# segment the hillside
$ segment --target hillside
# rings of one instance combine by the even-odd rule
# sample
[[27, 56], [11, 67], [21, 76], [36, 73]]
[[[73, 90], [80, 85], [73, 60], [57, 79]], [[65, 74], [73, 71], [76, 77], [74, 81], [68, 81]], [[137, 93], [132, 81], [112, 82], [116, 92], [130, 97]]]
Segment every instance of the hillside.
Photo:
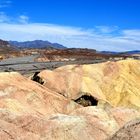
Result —
[[23, 42], [13, 41], [9, 41], [10, 44], [19, 48], [24, 49], [26, 48], [29, 49], [33, 48], [31, 49], [36, 48], [40, 49], [43, 48], [49, 48], [47, 49], [51, 48], [55, 48], [58, 49], [67, 48], [62, 45], [57, 43], [52, 43], [48, 41], [36, 40], [33, 41], [27, 41]]
[[[89, 65], [70, 65], [61, 67], [52, 71], [45, 70], [40, 73], [36, 73], [33, 77], [27, 78], [16, 72], [4, 72], [0, 73], [0, 138], [3, 140], [17, 139], [26, 140], [67, 140], [105, 140], [109, 138], [114, 139], [123, 139], [122, 133], [127, 139], [131, 136], [138, 138], [137, 132], [139, 134], [139, 121], [132, 123], [127, 122], [140, 118], [140, 68], [140, 61], [132, 60], [124, 60], [126, 61], [111, 62]], [[132, 135], [128, 135], [130, 131]]]
[[88, 98], [94, 101], [100, 105], [102, 105], [102, 103], [106, 104], [106, 103], [113, 107], [127, 107], [136, 109], [140, 109], [140, 61], [138, 60], [122, 60], [124, 61], [110, 62], [102, 63], [98, 64], [80, 65], [70, 65], [66, 66], [56, 69], [53, 71], [46, 70], [41, 72], [39, 75], [44, 82], [44, 86], [45, 86], [50, 89], [61, 94], [66, 97], [77, 101], [80, 102], [79, 98]]
[[3, 54], [11, 52], [16, 51], [16, 48], [11, 45], [10, 45], [8, 41], [5, 41], [0, 39], [0, 54]]
[[94, 49], [82, 48], [68, 48], [66, 49], [55, 49], [40, 51], [40, 55], [36, 60], [40, 62], [51, 61], [78, 61], [91, 60], [95, 61], [93, 60], [111, 60], [113, 61], [118, 60], [122, 60], [128, 58], [133, 58], [133, 56], [131, 55], [123, 54], [119, 54], [115, 53], [113, 54], [103, 53], [99, 52]]
[[18, 49], [12, 45], [8, 43], [10, 42], [6, 41], [0, 39], [0, 57], [1, 61], [3, 59], [14, 57], [16, 57], [20, 56], [20, 53]]

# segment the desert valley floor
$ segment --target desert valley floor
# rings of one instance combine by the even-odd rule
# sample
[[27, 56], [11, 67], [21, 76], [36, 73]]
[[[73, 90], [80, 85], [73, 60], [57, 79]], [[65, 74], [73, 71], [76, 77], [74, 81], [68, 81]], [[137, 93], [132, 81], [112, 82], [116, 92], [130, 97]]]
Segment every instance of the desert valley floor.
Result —
[[[140, 137], [140, 65], [140, 60], [131, 60], [109, 61], [93, 64], [94, 62], [88, 64], [85, 62], [78, 64], [72, 62], [67, 65], [62, 62], [40, 62], [36, 63], [33, 61], [36, 56], [31, 56], [27, 57], [6, 59], [0, 62], [0, 135], [0, 139], [5, 140], [15, 139], [16, 140], [86, 140], [84, 139], [93, 140], [126, 140], [131, 139], [138, 140]], [[40, 69], [35, 74], [36, 69]], [[30, 73], [25, 73], [30, 70]]]

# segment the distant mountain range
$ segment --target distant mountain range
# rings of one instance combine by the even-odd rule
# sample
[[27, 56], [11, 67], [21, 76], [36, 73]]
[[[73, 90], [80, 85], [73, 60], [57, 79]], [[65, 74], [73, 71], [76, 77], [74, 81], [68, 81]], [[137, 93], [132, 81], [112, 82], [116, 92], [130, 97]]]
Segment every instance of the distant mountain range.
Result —
[[[12, 51], [19, 51], [21, 49], [28, 49], [35, 48], [40, 49], [44, 48], [49, 49], [67, 49], [71, 50], [73, 49], [77, 50], [81, 50], [80, 48], [68, 48], [60, 44], [56, 43], [52, 43], [48, 41], [39, 40], [31, 41], [20, 42], [16, 41], [5, 41], [0, 39], [0, 51], [1, 55], [3, 53], [8, 53]], [[126, 54], [131, 55], [136, 54], [140, 54], [140, 50], [135, 50], [123, 52], [107, 51], [99, 51], [93, 50], [97, 52], [95, 53], [110, 54]], [[90, 49], [85, 49], [87, 51], [93, 51]], [[83, 48], [82, 51], [84, 51], [84, 50]]]
[[109, 54], [126, 54], [131, 55], [136, 54], [140, 54], [140, 50], [133, 50], [131, 51], [119, 52], [105, 51], [101, 51], [98, 53]]
[[135, 51], [129, 51], [123, 53], [130, 54], [140, 54], [140, 50], [133, 50]]
[[39, 48], [37, 49], [45, 48], [49, 48], [62, 49], [66, 48], [66, 47], [60, 44], [56, 43], [52, 43], [48, 41], [39, 40], [36, 40], [32, 41], [27, 41], [23, 42], [13, 41], [9, 41], [9, 45], [10, 43], [11, 45], [21, 49], [28, 48]]

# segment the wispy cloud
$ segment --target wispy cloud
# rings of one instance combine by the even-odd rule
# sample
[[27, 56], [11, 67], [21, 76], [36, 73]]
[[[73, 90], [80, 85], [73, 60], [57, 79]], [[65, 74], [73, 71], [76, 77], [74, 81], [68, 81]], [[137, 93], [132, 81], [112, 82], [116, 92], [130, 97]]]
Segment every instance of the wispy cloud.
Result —
[[138, 30], [134, 29], [136, 30], [131, 29], [133, 30], [125, 30], [122, 32], [124, 36], [124, 38], [130, 38], [136, 41], [140, 41], [140, 29], [136, 29]]
[[1, 39], [10, 40], [19, 40], [17, 41], [33, 40], [37, 39], [48, 40], [52, 42], [57, 42], [69, 47], [70, 47], [93, 48], [98, 50], [119, 51], [133, 50], [140, 49], [140, 31], [139, 29], [127, 30], [128, 29], [122, 30], [118, 28], [120, 27], [114, 26], [110, 27], [106, 26], [97, 26], [91, 29], [87, 29], [75, 27], [63, 26], [53, 24], [39, 23], [33, 23], [29, 22], [29, 18], [27, 16], [23, 15], [22, 15], [16, 18], [11, 18], [6, 15], [3, 13], [1, 13], [0, 20], [1, 21], [0, 26], [0, 37]]
[[12, 23], [13, 24], [14, 23], [18, 24], [16, 23], [24, 24], [28, 23], [29, 19], [29, 17], [25, 15], [22, 15], [24, 14], [17, 16], [19, 17], [12, 17], [8, 16], [5, 12], [0, 11], [0, 23], [7, 23], [11, 24]]
[[3, 23], [8, 22], [10, 21], [10, 17], [7, 16], [4, 12], [0, 12], [0, 23], [1, 23], [5, 22]]
[[0, 0], [0, 8], [5, 8], [11, 6], [12, 1], [8, 0]]
[[18, 21], [19, 19], [19, 22], [23, 24], [27, 24], [29, 20], [29, 17], [25, 15], [20, 15]]
[[111, 33], [117, 31], [119, 29], [118, 26], [109, 26], [111, 27], [107, 26], [97, 26], [95, 27], [96, 31], [98, 31], [104, 33]]

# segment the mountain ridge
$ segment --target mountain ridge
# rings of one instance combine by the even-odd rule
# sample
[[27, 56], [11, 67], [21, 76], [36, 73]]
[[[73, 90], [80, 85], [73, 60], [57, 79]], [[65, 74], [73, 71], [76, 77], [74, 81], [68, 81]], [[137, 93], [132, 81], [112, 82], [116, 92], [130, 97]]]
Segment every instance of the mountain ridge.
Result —
[[39, 40], [35, 40], [33, 41], [25, 41], [21, 42], [15, 41], [9, 41], [10, 44], [18, 48], [22, 48], [20, 49], [25, 48], [41, 48], [39, 49], [44, 48], [52, 48], [57, 49], [68, 48], [58, 43], [52, 43], [48, 41]]
[[7, 53], [13, 51], [17, 51], [15, 47], [12, 45], [8, 43], [10, 42], [0, 39], [0, 53]]
[[100, 51], [100, 53], [109, 54], [140, 54], [140, 50], [133, 50], [129, 51], [120, 52], [110, 51]]

